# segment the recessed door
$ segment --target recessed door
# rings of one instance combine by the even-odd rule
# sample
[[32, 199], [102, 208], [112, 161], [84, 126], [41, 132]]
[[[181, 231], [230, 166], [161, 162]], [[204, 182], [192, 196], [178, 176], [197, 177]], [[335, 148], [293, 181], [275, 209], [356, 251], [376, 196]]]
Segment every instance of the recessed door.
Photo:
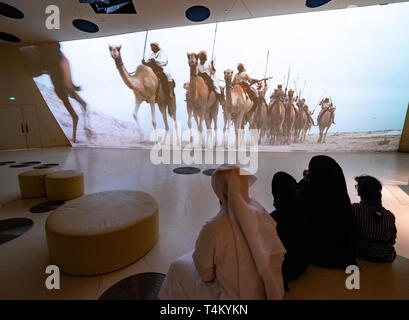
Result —
[[42, 146], [41, 141], [40, 130], [37, 110], [35, 105], [21, 105], [22, 117], [23, 117], [24, 129], [28, 148], [39, 148]]
[[19, 105], [0, 105], [0, 150], [27, 148], [27, 144], [24, 125], [22, 115], [21, 109]]

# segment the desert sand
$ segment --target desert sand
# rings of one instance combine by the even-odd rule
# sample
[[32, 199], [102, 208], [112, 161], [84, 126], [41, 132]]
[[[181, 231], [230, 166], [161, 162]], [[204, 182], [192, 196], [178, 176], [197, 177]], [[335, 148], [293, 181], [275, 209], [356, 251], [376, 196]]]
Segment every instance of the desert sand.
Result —
[[[326, 143], [322, 144], [317, 144], [318, 134], [310, 134], [303, 143], [296, 143], [288, 145], [278, 146], [274, 146], [263, 142], [259, 147], [259, 151], [264, 152], [386, 152], [397, 151], [401, 135], [401, 130], [390, 130], [359, 132], [331, 132], [331, 128], [327, 136]], [[77, 138], [77, 143], [73, 143], [73, 146], [126, 148], [151, 148], [153, 143], [146, 140], [142, 141], [137, 132], [135, 123], [132, 121], [124, 121], [116, 119], [97, 110], [91, 106], [88, 106], [88, 110], [85, 114], [76, 102], [71, 100], [72, 104], [80, 118], [78, 125]], [[71, 139], [72, 133], [72, 119], [61, 101], [54, 92], [53, 89], [41, 84], [38, 84], [39, 89], [49, 107], [68, 139]], [[182, 146], [189, 142], [183, 141]]]

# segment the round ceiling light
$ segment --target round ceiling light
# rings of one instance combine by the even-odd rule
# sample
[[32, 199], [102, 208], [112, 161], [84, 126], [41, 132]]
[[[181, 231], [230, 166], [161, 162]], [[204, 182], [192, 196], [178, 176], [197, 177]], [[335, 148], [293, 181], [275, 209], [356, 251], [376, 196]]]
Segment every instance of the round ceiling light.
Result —
[[187, 19], [194, 22], [198, 22], [206, 20], [210, 15], [210, 11], [207, 7], [201, 6], [193, 6], [189, 8], [188, 8], [185, 13]]
[[8, 33], [2, 32], [0, 32], [0, 39], [5, 41], [10, 42], [16, 43], [21, 42], [21, 39], [16, 36], [13, 35]]
[[332, 0], [306, 0], [306, 6], [310, 8], [314, 8], [319, 7], [326, 4]]
[[24, 14], [18, 9], [12, 6], [2, 2], [0, 2], [0, 15], [3, 15], [7, 17], [16, 19], [20, 19], [24, 18]]
[[82, 19], [76, 19], [71, 23], [78, 29], [84, 32], [93, 33], [95, 33], [99, 31], [99, 26], [94, 23], [90, 21]]

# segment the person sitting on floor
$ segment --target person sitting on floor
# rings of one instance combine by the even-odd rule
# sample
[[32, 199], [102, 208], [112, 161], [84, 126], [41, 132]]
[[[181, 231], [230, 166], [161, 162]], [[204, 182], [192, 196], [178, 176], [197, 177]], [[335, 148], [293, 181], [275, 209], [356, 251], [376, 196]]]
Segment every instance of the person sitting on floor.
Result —
[[303, 205], [297, 190], [297, 182], [292, 176], [284, 172], [279, 172], [274, 175], [272, 182], [272, 194], [274, 198], [274, 206], [276, 210], [270, 214], [277, 224], [277, 232], [287, 252], [284, 257], [284, 261], [282, 266], [282, 270], [284, 281], [297, 279], [307, 268], [310, 263], [311, 257], [312, 236], [311, 227], [304, 217], [302, 211]]
[[304, 172], [305, 176], [301, 184], [303, 186], [299, 191], [304, 204], [303, 212], [310, 224], [312, 229], [312, 264], [322, 267], [337, 268], [345, 268], [350, 265], [356, 265], [356, 232], [353, 221], [352, 205], [347, 190], [345, 178], [342, 169], [334, 159], [325, 155], [320, 155], [312, 158], [310, 162], [308, 171]]
[[284, 257], [285, 250], [276, 232], [276, 224], [263, 207], [256, 201], [249, 196], [249, 189], [256, 179], [253, 175], [241, 175], [240, 168], [229, 165], [222, 165], [213, 174], [211, 180], [212, 187], [221, 204], [220, 211], [216, 216], [204, 225], [197, 239], [194, 250], [177, 259], [170, 267], [159, 294], [159, 299], [195, 299], [199, 300], [204, 299], [215, 300], [219, 299], [240, 300], [247, 300], [282, 299], [284, 295], [284, 286], [281, 268]]
[[394, 248], [397, 232], [395, 224], [395, 217], [393, 213], [385, 209], [382, 205], [382, 184], [376, 178], [369, 176], [361, 176], [355, 178], [357, 183], [356, 187], [361, 198], [360, 203], [355, 203], [352, 207], [354, 215], [354, 221], [356, 226], [358, 237], [357, 256], [368, 260], [380, 262], [391, 262], [396, 258], [396, 253]]

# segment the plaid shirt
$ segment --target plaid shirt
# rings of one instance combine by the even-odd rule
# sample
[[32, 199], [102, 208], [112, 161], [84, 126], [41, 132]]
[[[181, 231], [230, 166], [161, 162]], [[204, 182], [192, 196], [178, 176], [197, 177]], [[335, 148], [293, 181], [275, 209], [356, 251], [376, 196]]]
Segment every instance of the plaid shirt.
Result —
[[394, 246], [397, 232], [395, 224], [395, 217], [392, 212], [389, 211], [382, 207], [379, 214], [376, 210], [376, 206], [374, 203], [367, 201], [361, 201], [360, 203], [356, 203], [352, 205], [354, 216], [354, 220], [357, 233], [358, 242], [357, 245], [357, 256], [363, 258], [374, 261], [384, 261], [389, 262], [393, 261], [396, 256]]

